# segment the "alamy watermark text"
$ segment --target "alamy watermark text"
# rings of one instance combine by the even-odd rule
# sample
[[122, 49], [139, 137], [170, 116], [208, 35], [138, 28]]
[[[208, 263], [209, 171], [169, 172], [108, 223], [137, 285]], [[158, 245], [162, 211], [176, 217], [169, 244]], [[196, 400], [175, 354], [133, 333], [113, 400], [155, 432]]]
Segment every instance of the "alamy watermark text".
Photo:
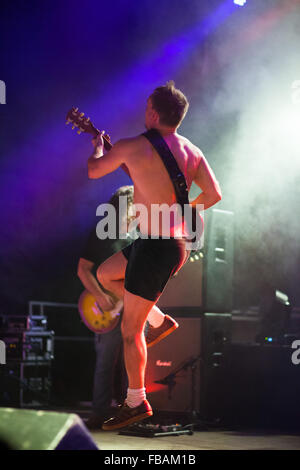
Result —
[[203, 205], [199, 204], [194, 207], [186, 203], [183, 207], [179, 204], [175, 203], [170, 206], [167, 204], [152, 204], [148, 206], [139, 203], [131, 205], [129, 210], [126, 196], [119, 196], [119, 211], [118, 216], [115, 206], [109, 203], [99, 205], [96, 211], [96, 215], [102, 217], [96, 227], [96, 234], [99, 239], [126, 239], [128, 233], [133, 233], [138, 229], [140, 238], [145, 239], [151, 238], [153, 239], [161, 237], [166, 238], [186, 238], [187, 249], [193, 250], [202, 247], [204, 242]]
[[6, 86], [4, 81], [0, 80], [0, 104], [6, 104]]
[[6, 364], [6, 346], [4, 342], [5, 341], [0, 340], [0, 364]]

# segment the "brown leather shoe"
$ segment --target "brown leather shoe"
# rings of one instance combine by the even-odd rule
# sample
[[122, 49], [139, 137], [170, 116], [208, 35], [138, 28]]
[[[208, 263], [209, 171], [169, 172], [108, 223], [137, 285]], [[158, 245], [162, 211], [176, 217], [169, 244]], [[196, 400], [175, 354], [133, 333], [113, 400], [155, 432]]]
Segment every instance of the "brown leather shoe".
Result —
[[100, 430], [102, 426], [105, 419], [103, 416], [91, 415], [88, 420], [84, 422], [85, 426], [90, 430], [94, 430], [98, 429]]
[[175, 320], [168, 315], [165, 315], [164, 321], [160, 327], [155, 328], [150, 325], [147, 333], [146, 340], [147, 348], [149, 348], [153, 346], [163, 339], [171, 333], [176, 329], [177, 329], [179, 325], [178, 324]]
[[139, 406], [134, 408], [130, 408], [125, 402], [122, 407], [120, 407], [115, 416], [109, 419], [103, 423], [102, 430], [113, 430], [122, 428], [134, 423], [140, 421], [153, 415], [152, 409], [148, 401], [144, 400]]

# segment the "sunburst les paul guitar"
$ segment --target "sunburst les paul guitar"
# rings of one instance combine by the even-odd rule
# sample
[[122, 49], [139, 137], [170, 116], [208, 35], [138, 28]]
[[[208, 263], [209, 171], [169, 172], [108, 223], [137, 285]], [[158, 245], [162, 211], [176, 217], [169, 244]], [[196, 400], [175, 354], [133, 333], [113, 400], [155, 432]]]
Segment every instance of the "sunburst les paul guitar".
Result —
[[[89, 329], [95, 333], [100, 334], [107, 333], [115, 328], [115, 327], [119, 321], [120, 317], [123, 307], [123, 301], [115, 299], [115, 305], [113, 309], [106, 311], [102, 310], [93, 295], [86, 290], [81, 293], [78, 303], [78, 307], [81, 318], [83, 322]], [[109, 294], [113, 297], [111, 293]]]

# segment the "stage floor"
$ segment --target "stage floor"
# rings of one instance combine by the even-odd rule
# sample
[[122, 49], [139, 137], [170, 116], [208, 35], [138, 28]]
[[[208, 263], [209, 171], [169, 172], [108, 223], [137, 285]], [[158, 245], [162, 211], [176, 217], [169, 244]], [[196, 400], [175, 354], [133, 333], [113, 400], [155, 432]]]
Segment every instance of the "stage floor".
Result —
[[94, 431], [91, 433], [94, 440], [101, 450], [105, 451], [110, 450], [130, 451], [131, 450], [174, 450], [178, 451], [201, 450], [300, 450], [300, 432], [294, 433], [289, 432], [285, 433], [281, 432], [255, 430], [241, 431], [213, 431], [197, 431], [192, 435], [168, 436], [162, 436], [150, 438], [119, 435], [117, 431]]

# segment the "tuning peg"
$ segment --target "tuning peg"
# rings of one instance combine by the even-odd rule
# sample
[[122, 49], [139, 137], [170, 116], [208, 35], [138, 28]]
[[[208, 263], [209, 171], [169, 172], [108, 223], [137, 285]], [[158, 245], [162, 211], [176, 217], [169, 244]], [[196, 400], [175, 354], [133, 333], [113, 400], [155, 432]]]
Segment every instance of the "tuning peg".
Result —
[[80, 128], [77, 132], [78, 135], [80, 135], [82, 131]]
[[73, 131], [75, 129], [75, 125], [73, 125], [72, 128]]

